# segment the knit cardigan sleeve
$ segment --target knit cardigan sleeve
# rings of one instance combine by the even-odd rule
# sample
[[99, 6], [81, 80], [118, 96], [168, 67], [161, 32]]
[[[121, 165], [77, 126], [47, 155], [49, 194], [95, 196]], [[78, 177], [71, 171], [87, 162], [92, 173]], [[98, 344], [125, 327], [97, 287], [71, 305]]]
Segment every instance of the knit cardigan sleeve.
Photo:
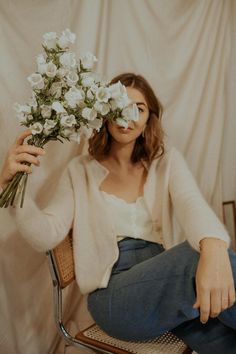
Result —
[[22, 236], [26, 241], [30, 243], [32, 247], [38, 251], [45, 251], [53, 248], [65, 238], [72, 226], [74, 211], [74, 198], [68, 166], [60, 178], [60, 179], [52, 199], [45, 209], [41, 210], [33, 200], [28, 195], [25, 200], [23, 208], [16, 207], [11, 209], [11, 213], [15, 218], [18, 229]]
[[224, 226], [213, 211], [204, 198], [193, 177], [183, 157], [179, 151], [173, 148], [172, 152], [170, 165], [169, 184], [169, 191], [175, 213], [178, 221], [185, 233], [187, 239], [193, 248], [199, 251], [199, 243], [202, 238], [217, 238], [225, 241], [229, 248], [230, 242], [230, 238]]

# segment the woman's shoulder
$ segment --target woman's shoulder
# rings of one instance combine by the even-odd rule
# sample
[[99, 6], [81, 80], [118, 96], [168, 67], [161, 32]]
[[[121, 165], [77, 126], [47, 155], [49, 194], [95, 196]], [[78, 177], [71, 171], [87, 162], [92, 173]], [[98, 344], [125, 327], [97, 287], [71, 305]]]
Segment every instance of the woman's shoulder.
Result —
[[176, 147], [167, 145], [169, 146], [165, 146], [165, 148], [164, 152], [161, 156], [154, 159], [149, 167], [149, 173], [154, 173], [169, 174], [173, 172], [170, 172], [174, 170], [177, 168], [182, 168], [186, 163], [184, 158], [182, 154]]
[[164, 149], [164, 153], [160, 156], [154, 159], [153, 162], [154, 164], [158, 164], [160, 163], [164, 164], [165, 163], [170, 162], [174, 159], [177, 158], [182, 157], [182, 155], [180, 151], [175, 147], [174, 146], [166, 145]]

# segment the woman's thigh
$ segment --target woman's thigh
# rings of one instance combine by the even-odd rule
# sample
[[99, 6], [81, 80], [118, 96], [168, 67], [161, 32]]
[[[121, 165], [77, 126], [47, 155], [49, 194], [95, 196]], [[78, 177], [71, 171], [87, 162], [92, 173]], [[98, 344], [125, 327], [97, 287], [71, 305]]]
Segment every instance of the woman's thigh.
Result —
[[[161, 250], [156, 254], [145, 260], [138, 262], [137, 257], [138, 250], [132, 251], [124, 257], [124, 252], [121, 252], [120, 258], [122, 262], [114, 267], [114, 272], [106, 289], [99, 289], [88, 296], [88, 306], [91, 313], [95, 320], [106, 332], [115, 337], [126, 339], [137, 339], [141, 340], [153, 337], [173, 328], [183, 322], [199, 316], [199, 310], [191, 308], [195, 300], [195, 277], [196, 269], [199, 258], [199, 253], [192, 248], [187, 242], [184, 242], [166, 251]], [[136, 262], [134, 255], [136, 253]], [[130, 268], [129, 264], [133, 264]]]

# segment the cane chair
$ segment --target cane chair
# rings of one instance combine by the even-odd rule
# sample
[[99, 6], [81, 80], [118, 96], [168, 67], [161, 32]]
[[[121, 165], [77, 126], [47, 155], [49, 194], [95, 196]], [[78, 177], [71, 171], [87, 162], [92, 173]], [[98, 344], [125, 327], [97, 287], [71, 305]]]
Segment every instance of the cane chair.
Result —
[[56, 325], [60, 333], [67, 343], [67, 345], [71, 345], [80, 348], [89, 348], [93, 350], [97, 353], [118, 354], [126, 354], [130, 353], [137, 354], [189, 354], [193, 352], [186, 344], [170, 332], [167, 332], [153, 340], [139, 342], [118, 340], [109, 336], [105, 333], [95, 324], [80, 332], [73, 336], [68, 332], [63, 323], [62, 298], [63, 290], [75, 280], [73, 253], [72, 250], [72, 238], [71, 233], [55, 248], [47, 252], [50, 271], [52, 278], [54, 298], [54, 314]]

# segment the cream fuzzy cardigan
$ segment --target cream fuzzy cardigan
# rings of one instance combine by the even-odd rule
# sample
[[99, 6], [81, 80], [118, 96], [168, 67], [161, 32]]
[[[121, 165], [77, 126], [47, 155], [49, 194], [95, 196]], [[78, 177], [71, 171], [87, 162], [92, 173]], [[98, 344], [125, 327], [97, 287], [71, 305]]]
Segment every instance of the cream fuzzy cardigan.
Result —
[[[50, 203], [44, 210], [40, 210], [32, 199], [26, 198], [23, 209], [13, 207], [11, 211], [14, 215], [21, 234], [36, 250], [43, 251], [54, 248], [68, 233], [73, 227], [73, 244], [76, 278], [82, 294], [88, 293], [98, 288], [105, 288], [108, 283], [112, 267], [118, 258], [117, 236], [115, 232], [109, 207], [104, 201], [102, 194], [99, 190], [99, 186], [109, 171], [96, 160], [87, 155], [72, 158], [61, 178], [55, 194]], [[168, 249], [182, 242], [187, 239], [192, 247], [199, 251], [199, 241], [206, 237], [214, 237], [226, 241], [229, 247], [230, 239], [224, 227], [202, 196], [182, 156], [175, 148], [171, 148], [161, 157], [153, 161], [148, 171], [147, 179], [144, 188], [144, 199], [150, 213], [155, 230], [162, 234], [165, 248]], [[183, 232], [175, 232], [173, 225], [173, 208]]]

